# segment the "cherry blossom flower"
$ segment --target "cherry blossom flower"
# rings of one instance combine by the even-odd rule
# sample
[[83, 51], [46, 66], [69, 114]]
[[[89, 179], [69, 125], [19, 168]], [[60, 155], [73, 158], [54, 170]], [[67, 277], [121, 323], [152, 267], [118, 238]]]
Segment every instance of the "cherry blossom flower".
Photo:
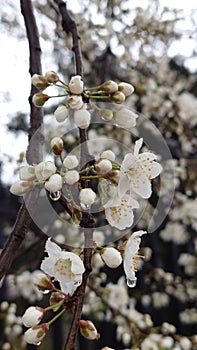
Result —
[[141, 238], [140, 237], [148, 232], [144, 231], [141, 230], [139, 231], [134, 232], [128, 240], [125, 247], [124, 254], [124, 260], [123, 265], [127, 280], [127, 283], [129, 287], [135, 287], [136, 283], [136, 278], [135, 273], [137, 268], [136, 267], [136, 263], [137, 253], [139, 249], [139, 246], [141, 242]]
[[47, 274], [52, 277], [52, 276], [60, 283], [61, 289], [64, 293], [72, 295], [75, 291], [82, 281], [82, 275], [85, 270], [83, 263], [79, 256], [71, 252], [62, 251], [60, 247], [51, 241], [50, 237], [46, 243], [45, 247], [49, 257], [45, 258], [41, 265], [41, 269]]
[[134, 216], [133, 211], [134, 208], [139, 208], [139, 203], [134, 199], [130, 196], [126, 194], [123, 194], [125, 195], [121, 198], [117, 195], [112, 198], [104, 205], [106, 218], [111, 226], [113, 226], [121, 230], [131, 226], [133, 223]]
[[120, 170], [120, 177], [118, 187], [118, 193], [121, 198], [128, 190], [132, 190], [143, 198], [149, 198], [152, 192], [151, 185], [151, 179], [155, 178], [161, 173], [162, 169], [161, 165], [154, 161], [157, 157], [152, 153], [146, 152], [139, 154], [139, 151], [142, 145], [143, 140], [142, 138], [135, 142], [134, 154], [128, 153], [125, 157], [122, 163]]

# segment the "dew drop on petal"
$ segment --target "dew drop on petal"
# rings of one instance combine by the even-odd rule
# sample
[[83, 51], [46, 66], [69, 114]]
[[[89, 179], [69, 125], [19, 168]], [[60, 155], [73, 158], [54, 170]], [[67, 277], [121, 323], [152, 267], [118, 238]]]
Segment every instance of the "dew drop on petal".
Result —
[[133, 288], [136, 286], [137, 278], [135, 278], [131, 279], [127, 278], [127, 283], [128, 287]]
[[39, 342], [35, 345], [38, 346], [42, 343], [40, 342]]
[[50, 192], [50, 198], [54, 201], [58, 201], [60, 199], [61, 195], [61, 191], [58, 191], [54, 193]]
[[51, 291], [49, 290], [46, 290], [42, 291], [42, 294], [47, 294]]
[[90, 205], [81, 203], [81, 208], [84, 210], [89, 210], [90, 209]]

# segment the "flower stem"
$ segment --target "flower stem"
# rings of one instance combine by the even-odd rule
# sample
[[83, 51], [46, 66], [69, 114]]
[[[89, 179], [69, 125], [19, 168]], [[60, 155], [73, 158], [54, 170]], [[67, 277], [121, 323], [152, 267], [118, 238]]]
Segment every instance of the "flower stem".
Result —
[[62, 314], [67, 310], [63, 309], [55, 316], [53, 316], [55, 317], [51, 319], [47, 324], [49, 326], [57, 320], [55, 319], [58, 319], [61, 315], [62, 317]]

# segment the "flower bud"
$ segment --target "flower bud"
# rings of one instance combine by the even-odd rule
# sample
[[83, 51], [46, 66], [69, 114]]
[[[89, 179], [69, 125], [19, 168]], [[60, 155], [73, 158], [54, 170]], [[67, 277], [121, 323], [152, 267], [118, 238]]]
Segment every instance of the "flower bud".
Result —
[[19, 172], [19, 176], [20, 180], [28, 181], [29, 180], [34, 180], [35, 178], [35, 167], [30, 165], [26, 165], [28, 166], [24, 166], [20, 168]]
[[100, 339], [100, 335], [97, 331], [94, 325], [91, 321], [87, 320], [80, 320], [80, 333], [86, 338], [90, 340]]
[[28, 327], [32, 327], [37, 325], [42, 319], [44, 317], [45, 311], [43, 308], [34, 306], [32, 306], [27, 309], [22, 317], [22, 321], [24, 325], [24, 326]]
[[75, 170], [71, 170], [67, 171], [64, 177], [64, 182], [69, 185], [70, 185], [70, 186], [79, 181], [79, 173]]
[[54, 289], [54, 285], [53, 284], [49, 278], [44, 273], [40, 272], [41, 273], [36, 273], [36, 275], [34, 275], [33, 280], [34, 285], [41, 291], [46, 292], [47, 292]]
[[68, 169], [71, 170], [69, 169], [73, 169], [78, 166], [79, 162], [76, 156], [74, 155], [69, 155], [64, 159], [63, 164], [63, 166]]
[[59, 77], [56, 72], [52, 71], [48, 71], [47, 73], [46, 71], [45, 77], [48, 83], [55, 83], [59, 81]]
[[111, 180], [113, 182], [117, 184], [118, 184], [120, 177], [120, 171], [118, 170], [113, 170], [111, 171], [107, 174], [107, 178]]
[[115, 350], [115, 349], [110, 348], [106, 346], [107, 347], [105, 347], [100, 350]]
[[46, 162], [42, 162], [35, 166], [35, 174], [39, 182], [40, 181], [44, 181], [48, 179], [49, 177], [55, 173], [56, 173], [56, 167], [53, 162], [49, 161], [44, 161]]
[[134, 89], [133, 85], [130, 84], [125, 82], [122, 82], [118, 84], [118, 90], [122, 92], [123, 92], [123, 93], [126, 97], [131, 95], [134, 91]]
[[112, 93], [116, 93], [114, 92], [118, 91], [118, 84], [115, 82], [111, 80], [104, 82], [103, 84], [98, 87], [105, 91], [111, 94]]
[[39, 107], [43, 106], [46, 101], [50, 98], [48, 95], [40, 93], [36, 93], [35, 95], [34, 93], [32, 100], [33, 104], [37, 107]]
[[103, 109], [105, 110], [101, 110], [100, 109], [99, 114], [101, 117], [103, 119], [107, 121], [110, 121], [113, 117], [113, 111], [109, 109]]
[[30, 190], [35, 186], [35, 183], [32, 181], [26, 181], [20, 180], [16, 182], [11, 186], [10, 191], [12, 194], [20, 196], [26, 193]]
[[77, 95], [82, 93], [83, 91], [83, 84], [84, 86], [82, 79], [80, 75], [75, 75], [77, 76], [72, 77], [68, 85], [69, 87], [69, 89], [72, 94], [76, 94]]
[[88, 127], [90, 123], [91, 117], [91, 116], [90, 112], [85, 109], [81, 109], [74, 112], [74, 122], [79, 128], [84, 129]]
[[62, 189], [62, 179], [61, 175], [57, 174], [52, 175], [49, 179], [49, 180], [46, 181], [44, 187], [45, 185], [45, 189], [52, 193], [54, 193]]
[[42, 90], [43, 90], [48, 87], [49, 84], [48, 83], [44, 76], [38, 74], [34, 74], [31, 79], [32, 85], [34, 85], [37, 89]]
[[101, 174], [105, 174], [112, 170], [112, 165], [111, 161], [110, 161], [107, 159], [102, 159], [98, 161], [97, 161], [94, 166], [94, 170], [95, 169], [97, 173]]
[[61, 122], [65, 121], [69, 114], [69, 111], [67, 107], [63, 105], [59, 105], [55, 111], [54, 114], [57, 121], [58, 122], [60, 123]]
[[61, 293], [59, 292], [53, 292], [50, 297], [50, 305], [54, 305], [54, 306], [60, 302], [60, 301], [65, 300], [66, 297]]
[[86, 188], [81, 190], [79, 195], [79, 199], [81, 203], [81, 204], [89, 206], [93, 204], [96, 198], [96, 193], [90, 188]]
[[115, 121], [117, 125], [123, 128], [130, 128], [135, 126], [136, 124], [136, 120], [138, 117], [138, 115], [130, 110], [126, 108], [121, 108], [121, 109], [115, 112], [114, 117]]
[[83, 101], [81, 96], [75, 95], [71, 95], [68, 99], [67, 101], [70, 107], [70, 108], [78, 110], [78, 109], [82, 108], [83, 104]]
[[107, 266], [111, 268], [116, 268], [122, 263], [122, 259], [121, 255], [119, 251], [112, 247], [107, 247], [109, 248], [103, 248], [100, 254], [102, 259]]
[[125, 101], [125, 97], [124, 93], [123, 93], [119, 91], [116, 92], [111, 95], [111, 100], [118, 104], [120, 104], [124, 102]]
[[37, 345], [42, 341], [45, 336], [47, 331], [49, 330], [49, 326], [45, 323], [44, 324], [37, 326], [35, 326], [27, 330], [24, 335], [24, 339], [27, 343], [35, 345]]
[[59, 137], [54, 137], [51, 141], [51, 145], [53, 153], [56, 155], [61, 155], [63, 148], [63, 144], [64, 146], [63, 140]]
[[114, 152], [113, 152], [110, 150], [106, 150], [104, 151], [103, 151], [100, 157], [104, 159], [107, 159], [111, 161], [112, 162], [116, 161], [115, 160], [115, 156]]

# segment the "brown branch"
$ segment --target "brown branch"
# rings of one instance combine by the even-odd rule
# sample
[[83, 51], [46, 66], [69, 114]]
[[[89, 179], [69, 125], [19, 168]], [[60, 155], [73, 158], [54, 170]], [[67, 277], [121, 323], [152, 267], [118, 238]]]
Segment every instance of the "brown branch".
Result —
[[[31, 217], [24, 201], [20, 208], [13, 228], [9, 237], [2, 250], [0, 257], [0, 280], [9, 270], [13, 262], [19, 248], [24, 239], [26, 234], [28, 231], [32, 221]], [[21, 0], [21, 11], [24, 17], [30, 51], [30, 73], [31, 75], [35, 73], [41, 74], [41, 62], [40, 57], [41, 53], [39, 41], [39, 37], [31, 0]], [[29, 139], [30, 143], [27, 150], [27, 160], [30, 164], [40, 162], [41, 160], [41, 141], [42, 137], [41, 133], [42, 117], [42, 111], [33, 106], [30, 97], [30, 120]], [[26, 200], [32, 205], [34, 204], [40, 190], [36, 189], [27, 196]], [[33, 87], [31, 90], [31, 97], [34, 92]]]

